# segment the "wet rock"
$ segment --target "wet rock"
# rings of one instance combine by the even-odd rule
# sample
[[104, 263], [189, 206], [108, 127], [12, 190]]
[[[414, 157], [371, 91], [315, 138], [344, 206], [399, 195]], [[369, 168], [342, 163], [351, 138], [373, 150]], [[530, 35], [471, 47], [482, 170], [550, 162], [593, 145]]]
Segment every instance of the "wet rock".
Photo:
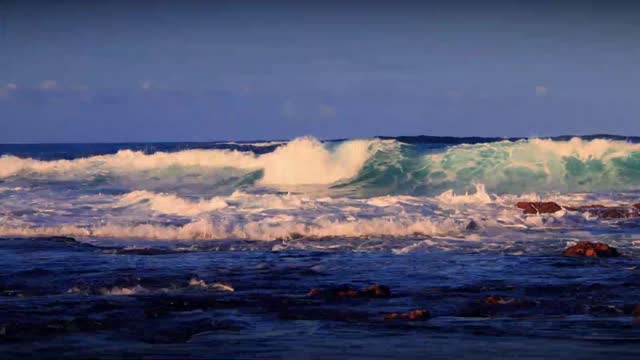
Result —
[[640, 208], [637, 208], [635, 204], [631, 207], [619, 206], [621, 207], [608, 207], [603, 205], [597, 204], [589, 205], [577, 207], [565, 207], [566, 210], [588, 213], [593, 216], [597, 217], [601, 219], [620, 219], [633, 218], [640, 217]]
[[591, 204], [593, 205], [588, 205], [584, 206], [576, 207], [565, 206], [564, 208], [570, 211], [576, 211], [585, 212], [594, 209], [602, 209], [607, 208], [606, 206], [598, 204]]
[[485, 317], [494, 316], [500, 314], [508, 314], [512, 316], [516, 316], [524, 310], [527, 310], [537, 305], [537, 303], [532, 301], [500, 296], [492, 295], [480, 300], [469, 304], [463, 309], [459, 313], [460, 316], [469, 317]]
[[635, 318], [636, 318], [640, 319], [640, 303], [633, 308], [631, 315]]
[[640, 203], [636, 203], [638, 204], [634, 204], [633, 207], [640, 211]]
[[310, 297], [339, 298], [387, 298], [391, 296], [391, 293], [389, 287], [377, 284], [360, 290], [347, 286], [334, 287], [322, 289], [318, 288], [311, 289], [309, 293]]
[[479, 229], [480, 229], [480, 227], [478, 223], [473, 220], [470, 220], [466, 227], [466, 230], [469, 231], [475, 231]]
[[568, 256], [574, 256], [597, 257], [617, 257], [621, 256], [617, 249], [606, 244], [597, 242], [596, 243], [585, 241], [580, 241], [575, 245], [568, 248], [563, 251], [563, 255]]
[[638, 212], [628, 209], [622, 208], [606, 208], [601, 210], [590, 210], [589, 213], [602, 219], [619, 219], [632, 218], [639, 217], [640, 215]]
[[561, 206], [554, 202], [519, 202], [515, 205], [519, 208], [524, 210], [523, 213], [526, 214], [547, 214], [554, 213], [563, 209]]
[[481, 302], [487, 305], [502, 305], [511, 303], [515, 301], [515, 299], [498, 296], [492, 296], [494, 295], [486, 297]]
[[384, 320], [396, 320], [417, 321], [421, 321], [428, 320], [431, 316], [430, 312], [425, 309], [418, 309], [414, 310], [404, 313], [391, 313], [384, 316]]
[[379, 285], [377, 284], [366, 288], [361, 291], [360, 292], [360, 296], [366, 297], [381, 298], [386, 298], [391, 297], [391, 293], [390, 288], [384, 285]]

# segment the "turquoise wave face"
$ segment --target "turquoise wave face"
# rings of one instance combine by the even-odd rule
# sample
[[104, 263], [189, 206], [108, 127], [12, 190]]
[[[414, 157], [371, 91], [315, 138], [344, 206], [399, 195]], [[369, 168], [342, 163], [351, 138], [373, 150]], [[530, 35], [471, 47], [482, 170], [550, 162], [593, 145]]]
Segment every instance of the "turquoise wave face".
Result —
[[248, 192], [267, 192], [278, 191], [316, 195], [367, 197], [385, 195], [438, 195], [450, 189], [458, 193], [474, 190], [476, 184], [484, 184], [488, 191], [499, 194], [519, 194], [533, 192], [564, 192], [628, 191], [640, 189], [640, 144], [610, 139], [590, 139], [550, 140], [536, 139], [453, 145], [426, 143], [407, 144], [391, 139], [376, 139], [323, 142], [307, 137], [280, 144], [267, 151], [239, 149], [194, 149], [148, 153], [121, 148], [117, 153], [70, 159], [39, 160], [8, 155], [0, 155], [0, 181], [6, 186], [27, 188], [44, 184], [66, 188], [81, 186], [86, 191], [114, 193], [145, 190], [195, 196], [229, 195], [237, 190]]
[[604, 140], [587, 141], [576, 138], [569, 141], [535, 140], [505, 141], [483, 144], [453, 146], [446, 149], [435, 149], [428, 145], [401, 145], [397, 151], [389, 152], [377, 151], [354, 178], [336, 185], [335, 189], [348, 188], [355, 192], [370, 195], [393, 194], [434, 195], [450, 189], [458, 191], [472, 191], [476, 183], [484, 184], [489, 191], [500, 194], [548, 191], [568, 192], [621, 191], [636, 190], [640, 188], [640, 145], [620, 141]]

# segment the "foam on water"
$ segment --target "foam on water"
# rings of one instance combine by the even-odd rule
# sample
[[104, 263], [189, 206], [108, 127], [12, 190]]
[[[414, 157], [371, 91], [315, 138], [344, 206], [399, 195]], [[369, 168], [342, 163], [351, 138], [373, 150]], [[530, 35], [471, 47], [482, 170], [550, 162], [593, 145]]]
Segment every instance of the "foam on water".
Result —
[[[581, 140], [557, 141], [537, 139], [454, 146], [436, 149], [398, 143], [393, 140], [354, 140], [324, 143], [312, 138], [299, 138], [264, 154], [231, 150], [189, 150], [148, 154], [126, 150], [114, 154], [69, 160], [42, 161], [5, 155], [0, 160], [0, 174], [5, 178], [0, 193], [0, 236], [70, 236], [86, 239], [105, 238], [175, 240], [243, 239], [252, 240], [296, 239], [301, 238], [442, 237], [479, 241], [512, 236], [513, 232], [544, 229], [576, 229], [618, 226], [611, 222], [597, 220], [588, 214], [563, 211], [551, 215], [525, 216], [514, 206], [517, 201], [552, 201], [571, 206], [597, 203], [605, 205], [638, 203], [637, 189], [640, 184], [640, 145], [612, 140]], [[106, 184], [65, 182], [108, 173]], [[218, 182], [214, 175], [237, 177], [237, 172], [254, 176], [252, 181], [237, 180]], [[127, 182], [111, 180], [133, 175]]]
[[386, 142], [379, 140], [353, 140], [344, 142], [330, 150], [316, 139], [305, 137], [296, 139], [278, 148], [273, 152], [261, 155], [233, 150], [189, 150], [169, 153], [160, 151], [149, 155], [139, 151], [121, 150], [113, 155], [102, 155], [71, 160], [61, 160], [45, 161], [19, 158], [11, 155], [3, 155], [0, 159], [0, 179], [15, 176], [25, 177], [44, 176], [59, 178], [84, 178], [100, 175], [116, 175], [146, 172], [151, 172], [149, 176], [157, 176], [157, 171], [171, 169], [187, 169], [191, 168], [214, 169], [232, 168], [249, 171], [262, 170], [263, 174], [260, 184], [302, 185], [307, 184], [327, 184], [355, 176], [366, 160]]

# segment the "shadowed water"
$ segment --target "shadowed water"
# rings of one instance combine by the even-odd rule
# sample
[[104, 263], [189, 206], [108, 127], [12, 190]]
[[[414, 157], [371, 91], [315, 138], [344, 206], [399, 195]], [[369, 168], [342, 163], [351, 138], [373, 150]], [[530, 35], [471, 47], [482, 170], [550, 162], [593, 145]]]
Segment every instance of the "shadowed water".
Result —
[[[402, 255], [386, 250], [359, 252], [352, 247], [329, 251], [297, 250], [271, 251], [259, 243], [251, 250], [165, 250], [100, 248], [63, 238], [0, 239], [0, 255], [3, 265], [0, 271], [0, 351], [5, 359], [29, 356], [56, 358], [61, 355], [78, 358], [140, 357], [253, 358], [339, 358], [412, 358], [426, 356], [437, 358], [523, 358], [562, 357], [599, 358], [606, 356], [633, 359], [640, 355], [640, 324], [634, 321], [630, 311], [640, 301], [640, 261], [630, 256], [617, 259], [580, 259], [559, 256], [565, 242], [551, 240], [538, 242], [539, 249], [515, 256], [501, 249], [479, 251], [472, 246], [450, 251], [433, 247]], [[320, 299], [307, 296], [310, 289], [345, 284], [360, 288], [376, 283], [390, 285], [393, 297], [380, 299]], [[422, 308], [429, 309], [434, 317], [427, 321], [406, 322], [384, 320], [384, 314]], [[521, 306], [484, 306], [480, 301], [490, 295], [521, 300]]]

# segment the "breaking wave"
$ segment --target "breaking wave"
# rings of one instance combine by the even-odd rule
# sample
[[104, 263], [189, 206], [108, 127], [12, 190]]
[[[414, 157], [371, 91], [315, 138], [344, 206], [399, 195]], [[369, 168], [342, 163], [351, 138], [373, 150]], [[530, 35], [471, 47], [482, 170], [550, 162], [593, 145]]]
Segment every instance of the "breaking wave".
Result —
[[[98, 179], [115, 182], [122, 178], [129, 178], [125, 190], [142, 192], [132, 194], [128, 200], [135, 202], [137, 198], [146, 196], [144, 191], [175, 192], [176, 184], [186, 186], [197, 184], [218, 188], [227, 187], [227, 195], [236, 190], [249, 190], [253, 187], [271, 187], [288, 191], [297, 186], [321, 185], [330, 192], [344, 192], [360, 198], [391, 194], [425, 195], [434, 196], [450, 189], [459, 192], [472, 191], [476, 182], [484, 184], [487, 190], [498, 194], [553, 191], [562, 192], [617, 190], [634, 190], [640, 188], [640, 145], [619, 140], [603, 139], [586, 140], [575, 138], [564, 141], [536, 139], [434, 147], [427, 144], [406, 144], [393, 140], [370, 139], [335, 142], [322, 142], [310, 137], [303, 137], [276, 146], [275, 150], [262, 154], [245, 151], [222, 149], [195, 149], [173, 152], [157, 152], [149, 154], [139, 151], [121, 150], [111, 155], [101, 155], [71, 160], [54, 160], [46, 161], [7, 155], [0, 156], [0, 179], [53, 179], [57, 180]], [[177, 200], [168, 195], [148, 200], [157, 208], [163, 208], [169, 203], [181, 208]], [[197, 204], [183, 204], [193, 208], [194, 212], [226, 206], [221, 202], [204, 201]], [[166, 179], [173, 187], [154, 186], [159, 179]]]
[[342, 183], [338, 187], [354, 187], [377, 194], [400, 193], [418, 195], [438, 195], [448, 190], [461, 191], [471, 191], [477, 183], [485, 184], [487, 190], [501, 194], [536, 192], [586, 192], [610, 190], [635, 190], [640, 188], [640, 144], [601, 139], [587, 140], [575, 138], [568, 141], [535, 139], [452, 146], [441, 151], [421, 150], [419, 145], [407, 145], [402, 148], [401, 157], [397, 157], [397, 153], [378, 153], [370, 159], [356, 177]]
[[195, 149], [176, 152], [157, 152], [150, 155], [140, 151], [122, 150], [112, 155], [102, 155], [70, 160], [59, 160], [45, 161], [8, 155], [0, 156], [0, 178], [19, 177], [48, 176], [58, 178], [87, 178], [98, 176], [122, 175], [147, 172], [151, 176], [158, 176], [158, 171], [178, 172], [182, 170], [192, 171], [229, 168], [249, 171], [261, 171], [260, 184], [296, 185], [315, 184], [329, 184], [339, 180], [355, 176], [367, 160], [374, 152], [385, 144], [392, 144], [392, 142], [379, 140], [354, 140], [342, 142], [333, 147], [327, 146], [315, 139], [308, 137], [296, 139], [282, 146], [278, 147], [272, 152], [260, 155], [249, 152], [216, 149], [210, 150]]

